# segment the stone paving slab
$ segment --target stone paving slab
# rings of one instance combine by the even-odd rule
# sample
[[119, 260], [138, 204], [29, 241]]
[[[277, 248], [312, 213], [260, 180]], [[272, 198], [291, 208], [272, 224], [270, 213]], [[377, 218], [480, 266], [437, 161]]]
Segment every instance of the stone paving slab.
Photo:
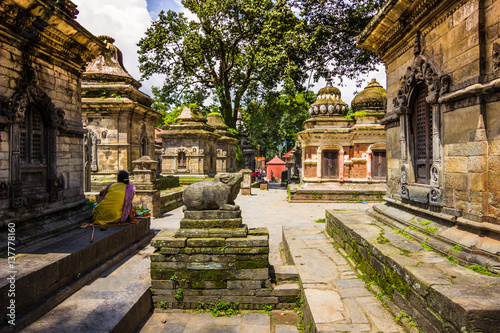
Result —
[[128, 258], [111, 268], [96, 279], [92, 281], [27, 328], [22, 331], [29, 333], [42, 332], [133, 332], [141, 320], [151, 310], [151, 296], [148, 288], [150, 284], [149, 269], [149, 255], [153, 252], [153, 247], [146, 247], [135, 255]]
[[209, 313], [202, 313], [194, 311], [186, 312], [182, 310], [168, 310], [164, 312], [154, 312], [143, 325], [137, 329], [136, 333], [169, 333], [173, 332], [186, 333], [200, 332], [205, 333], [229, 333], [233, 332], [242, 333], [299, 333], [298, 329], [293, 325], [274, 325], [271, 320], [271, 316], [263, 312], [251, 311], [245, 311], [241, 314], [228, 317], [214, 317]]
[[395, 323], [392, 315], [368, 289], [365, 284], [350, 267], [344, 257], [333, 247], [333, 242], [324, 234], [324, 225], [311, 225], [307, 227], [295, 228], [283, 227], [283, 236], [285, 251], [289, 252], [288, 258], [292, 259], [298, 270], [305, 300], [304, 318], [306, 326], [312, 322], [311, 332], [380, 332], [389, 333], [404, 332], [403, 328]]

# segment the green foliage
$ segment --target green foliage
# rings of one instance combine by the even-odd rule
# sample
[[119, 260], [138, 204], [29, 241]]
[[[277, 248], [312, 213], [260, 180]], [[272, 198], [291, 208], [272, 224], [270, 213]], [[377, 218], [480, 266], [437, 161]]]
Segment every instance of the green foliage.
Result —
[[418, 223], [422, 226], [426, 226], [432, 223], [432, 221], [422, 221]]
[[333, 76], [338, 77], [341, 81], [344, 76], [351, 79], [358, 79], [364, 77], [369, 71], [374, 69], [376, 64], [381, 60], [373, 53], [356, 46], [356, 38], [364, 29], [385, 1], [381, 0], [340, 1], [336, 0], [293, 0], [295, 7], [300, 10], [300, 16], [304, 21], [307, 33], [314, 36], [310, 46], [305, 51], [309, 66], [315, 69], [315, 78], [322, 76], [329, 70]]
[[421, 244], [422, 247], [427, 251], [432, 251], [432, 248], [428, 246], [425, 242], [424, 240]]
[[178, 288], [178, 289], [174, 297], [175, 297], [178, 302], [179, 300], [179, 302], [183, 300], [183, 290], [182, 288]]
[[447, 257], [448, 261], [449, 261], [454, 264], [459, 264], [459, 262], [450, 255], [450, 256]]
[[317, 223], [325, 223], [325, 218], [321, 218], [314, 221]]
[[438, 229], [438, 227], [428, 227], [424, 230], [426, 230], [433, 233], [437, 231]]
[[228, 133], [237, 138], [238, 138], [239, 132], [236, 130], [232, 128], [228, 128], [227, 131]]
[[455, 245], [454, 247], [449, 250], [451, 251], [463, 251], [463, 250], [459, 245]]
[[204, 303], [202, 302], [198, 303], [198, 308], [200, 312], [210, 312], [214, 317], [218, 317], [225, 316], [229, 317], [234, 315], [242, 313], [238, 309], [239, 305], [238, 301], [233, 304], [231, 302], [221, 301], [216, 304], [211, 302], [209, 303]]
[[476, 272], [484, 275], [491, 276], [500, 277], [500, 274], [493, 273], [489, 271], [489, 269], [483, 266], [481, 266], [477, 264], [472, 264], [474, 265], [464, 266], [467, 268], [472, 270]]
[[155, 96], [161, 95], [166, 105], [178, 105], [182, 95], [202, 102], [201, 97], [213, 94], [221, 106], [221, 115], [229, 127], [235, 128], [237, 112], [241, 105], [242, 98], [250, 87], [264, 91], [271, 91], [280, 85], [292, 90], [306, 79], [306, 56], [303, 51], [310, 43], [311, 35], [306, 34], [304, 25], [291, 9], [291, 2], [284, 0], [230, 0], [226, 1], [214, 0], [181, 0], [181, 4], [195, 16], [194, 20], [188, 19], [184, 14], [171, 11], [160, 13], [139, 43], [140, 67], [142, 78], [148, 78], [154, 74], [161, 74], [166, 77], [163, 86], [155, 91]]
[[272, 309], [273, 309], [271, 305], [265, 304], [264, 303], [262, 312], [267, 313], [265, 314], [271, 315]]
[[175, 274], [171, 276], [170, 279], [170, 280], [175, 281], [177, 280], [177, 276]]
[[309, 116], [308, 110], [310, 105], [315, 101], [316, 96], [313, 92], [307, 91], [308, 92], [289, 94], [282, 92], [267, 92], [266, 95], [259, 98], [257, 93], [249, 92], [245, 98], [246, 108], [241, 110], [241, 114], [251, 142], [255, 146], [260, 146], [261, 151], [265, 151], [267, 157], [281, 156], [286, 153], [294, 147], [297, 137], [297, 133], [303, 129], [303, 123]]

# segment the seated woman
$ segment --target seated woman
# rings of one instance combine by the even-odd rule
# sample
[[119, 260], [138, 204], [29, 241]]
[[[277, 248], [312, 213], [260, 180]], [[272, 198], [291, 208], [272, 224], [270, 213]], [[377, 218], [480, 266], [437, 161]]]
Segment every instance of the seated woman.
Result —
[[128, 172], [123, 170], [118, 172], [116, 183], [112, 182], [108, 184], [106, 188], [100, 192], [101, 199], [94, 209], [93, 214], [93, 222], [84, 224], [80, 227], [85, 228], [94, 225], [100, 226], [102, 230], [106, 230], [106, 225], [113, 225], [122, 224], [126, 222], [134, 223], [138, 223], [138, 220], [133, 219], [134, 213], [132, 207], [132, 202], [135, 192], [135, 187], [129, 183], [129, 177]]

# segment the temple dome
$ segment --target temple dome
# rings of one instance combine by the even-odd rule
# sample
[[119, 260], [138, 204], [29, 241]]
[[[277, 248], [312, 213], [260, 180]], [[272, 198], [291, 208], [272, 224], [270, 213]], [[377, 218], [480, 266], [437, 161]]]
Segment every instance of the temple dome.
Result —
[[106, 50], [91, 61], [87, 66], [83, 76], [84, 80], [96, 80], [117, 81], [115, 82], [123, 81], [128, 83], [137, 88], [138, 88], [142, 85], [130, 75], [124, 67], [123, 62], [123, 56], [121, 51], [113, 44], [116, 41], [111, 37], [102, 35], [98, 37], [106, 46]]
[[386, 90], [373, 78], [369, 84], [359, 94], [355, 96], [351, 103], [353, 111], [363, 111], [383, 112], [386, 101]]
[[339, 89], [332, 86], [331, 78], [328, 76], [326, 87], [322, 88], [318, 91], [317, 100], [309, 107], [309, 112], [312, 117], [325, 117], [337, 115], [342, 115], [346, 113], [348, 109], [348, 105], [341, 100], [341, 93]]

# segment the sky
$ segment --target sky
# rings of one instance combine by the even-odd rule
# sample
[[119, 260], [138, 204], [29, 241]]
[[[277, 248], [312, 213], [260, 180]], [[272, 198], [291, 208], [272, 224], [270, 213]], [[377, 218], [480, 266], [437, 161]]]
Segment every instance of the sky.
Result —
[[[136, 79], [140, 81], [140, 75], [137, 49], [137, 44], [153, 21], [161, 10], [166, 11], [170, 9], [177, 12], [184, 11], [188, 18], [192, 17], [191, 13], [186, 12], [185, 8], [181, 5], [180, 0], [72, 0], [78, 7], [79, 13], [76, 19], [81, 25], [96, 36], [107, 35], [115, 39], [115, 44], [122, 52], [125, 69]], [[340, 89], [343, 102], [350, 104], [355, 92], [360, 92], [373, 77], [385, 88], [386, 86], [385, 68], [380, 64], [379, 71], [369, 73], [366, 77], [365, 81], [360, 88], [356, 87], [355, 82], [348, 80], [344, 80], [343, 86], [334, 80], [333, 85]], [[159, 76], [154, 76], [146, 81], [141, 81], [142, 85], [141, 91], [153, 97], [151, 90], [153, 86], [162, 86], [163, 78]], [[325, 80], [321, 80], [313, 85], [312, 91], [316, 93], [326, 85]]]

